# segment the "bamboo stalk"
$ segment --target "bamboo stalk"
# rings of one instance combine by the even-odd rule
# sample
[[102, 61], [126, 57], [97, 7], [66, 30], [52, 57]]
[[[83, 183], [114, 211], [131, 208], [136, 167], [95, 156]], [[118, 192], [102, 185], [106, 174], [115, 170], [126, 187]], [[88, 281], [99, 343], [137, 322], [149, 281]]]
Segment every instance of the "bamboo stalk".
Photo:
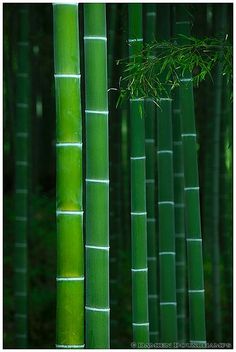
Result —
[[86, 132], [86, 150], [87, 154], [86, 165], [86, 282], [86, 348], [109, 348], [110, 342], [110, 331], [109, 327], [110, 319], [109, 296], [109, 171], [108, 148], [108, 108], [107, 85], [107, 50], [106, 19], [105, 4], [84, 4], [84, 38], [85, 70]]
[[16, 129], [15, 141], [16, 139], [15, 162], [15, 247], [14, 254], [15, 258], [14, 263], [15, 316], [15, 340], [17, 348], [27, 348], [28, 340], [28, 311], [27, 307], [28, 303], [28, 262], [27, 258], [28, 254], [27, 242], [28, 222], [28, 204], [29, 182], [28, 173], [29, 175], [29, 137], [29, 124], [30, 104], [29, 97], [30, 93], [29, 66], [29, 9], [27, 4], [19, 7], [19, 22], [18, 51], [17, 63], [18, 65], [17, 71], [16, 94]]
[[[155, 206], [156, 202], [155, 195], [156, 156], [156, 142], [155, 138], [156, 122], [156, 104], [150, 99], [145, 99], [145, 138], [146, 160], [146, 179], [147, 207], [147, 228], [148, 250], [148, 289], [150, 333], [150, 342], [154, 343], [159, 341], [159, 307], [158, 286], [157, 255], [158, 251], [157, 244]], [[145, 8], [145, 25], [144, 38], [146, 44], [154, 40], [156, 35], [156, 4], [147, 4]]]
[[[160, 342], [169, 343], [177, 342], [177, 316], [176, 287], [175, 258], [176, 254], [175, 249], [175, 229], [174, 206], [173, 171], [173, 158], [172, 135], [172, 102], [171, 98], [163, 96], [160, 100], [160, 107], [157, 111], [157, 150], [158, 184], [158, 215], [159, 237], [159, 248], [160, 292]], [[166, 4], [158, 5], [157, 13], [158, 33], [158, 40], [168, 40], [170, 36], [170, 27], [163, 24], [170, 24], [170, 7]], [[167, 91], [170, 88], [166, 87]]]
[[84, 348], [84, 265], [83, 242], [83, 215], [82, 192], [82, 122], [80, 92], [79, 34], [78, 25], [78, 4], [61, 4], [53, 5], [54, 25], [54, 45], [55, 77], [57, 124], [56, 138], [57, 184], [56, 206], [57, 210], [57, 311], [56, 334], [56, 348]]
[[[144, 343], [149, 342], [148, 302], [148, 279], [147, 256], [147, 228], [146, 222], [147, 218], [146, 207], [145, 170], [145, 122], [143, 114], [144, 103], [143, 99], [138, 98], [130, 99], [130, 133], [131, 155], [131, 228], [132, 258], [132, 294], [133, 336], [133, 341], [137, 343]], [[129, 35], [130, 55], [133, 54], [142, 47], [142, 4], [128, 4], [129, 24]]]
[[[205, 321], [205, 301], [203, 271], [202, 244], [201, 232], [200, 213], [199, 190], [196, 139], [194, 108], [193, 89], [191, 75], [187, 72], [182, 79], [180, 89], [180, 97], [181, 119], [184, 162], [184, 176], [185, 182], [184, 186], [185, 194], [185, 222], [187, 246], [188, 285], [189, 307], [189, 313], [190, 317], [189, 322], [190, 338], [190, 342], [196, 344], [200, 347], [204, 347], [206, 342]], [[190, 36], [190, 22], [184, 9], [180, 6], [177, 12], [176, 33]], [[181, 43], [187, 39], [181, 38]]]

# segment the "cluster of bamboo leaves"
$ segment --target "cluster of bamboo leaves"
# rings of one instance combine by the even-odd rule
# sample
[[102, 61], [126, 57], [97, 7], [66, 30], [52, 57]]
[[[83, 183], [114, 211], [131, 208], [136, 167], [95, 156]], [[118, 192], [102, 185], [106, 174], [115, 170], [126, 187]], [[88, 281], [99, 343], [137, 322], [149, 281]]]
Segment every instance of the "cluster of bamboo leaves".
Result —
[[[191, 72], [194, 86], [198, 86], [201, 81], [205, 80], [209, 75], [212, 80], [212, 71], [218, 63], [221, 63], [221, 75], [225, 76], [228, 84], [232, 84], [233, 74], [233, 52], [232, 45], [229, 43], [227, 34], [224, 38], [206, 38], [200, 39], [195, 37], [178, 34], [175, 39], [162, 41], [155, 40], [150, 43], [145, 43], [144, 48], [128, 59], [119, 60], [117, 63], [123, 66], [123, 74], [120, 80], [120, 94], [119, 101], [129, 98], [133, 98], [137, 96], [144, 98], [150, 97], [157, 101], [163, 96], [169, 97], [167, 86], [172, 90], [181, 85], [181, 78], [183, 78], [186, 72]], [[185, 44], [178, 43], [180, 39], [185, 39]], [[128, 45], [135, 46], [135, 42]]]

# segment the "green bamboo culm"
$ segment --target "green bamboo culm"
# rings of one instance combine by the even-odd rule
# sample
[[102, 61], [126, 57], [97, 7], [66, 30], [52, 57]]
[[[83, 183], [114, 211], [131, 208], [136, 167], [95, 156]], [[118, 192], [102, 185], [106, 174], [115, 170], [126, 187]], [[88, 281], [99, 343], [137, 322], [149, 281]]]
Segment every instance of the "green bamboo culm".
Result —
[[82, 192], [82, 123], [80, 89], [79, 31], [78, 22], [78, 4], [53, 4], [54, 26], [54, 50], [55, 72], [56, 107], [56, 204], [57, 226], [57, 298], [56, 321], [56, 348], [84, 348], [84, 261], [83, 238], [83, 215]]
[[[146, 187], [145, 182], [146, 178], [145, 165], [145, 122], [143, 114], [144, 106], [144, 100], [135, 96], [130, 101], [130, 122], [131, 178], [131, 233], [132, 255], [132, 306], [133, 324], [133, 341], [137, 343], [145, 343], [149, 342], [148, 300], [148, 279], [147, 256], [147, 224], [146, 201]], [[130, 55], [132, 55], [142, 48], [142, 4], [128, 4], [129, 24], [129, 37]]]
[[16, 126], [15, 143], [16, 147], [15, 152], [15, 250], [14, 254], [15, 258], [14, 265], [15, 317], [15, 342], [17, 348], [27, 348], [27, 342], [28, 338], [27, 325], [28, 282], [27, 247], [28, 217], [28, 198], [29, 184], [28, 177], [29, 169], [28, 165], [29, 159], [29, 146], [28, 142], [29, 138], [29, 123], [30, 103], [29, 98], [30, 94], [29, 67], [29, 6], [19, 5], [18, 15], [19, 23], [19, 33], [17, 45], [18, 52], [17, 59], [16, 106]]
[[85, 65], [85, 94], [86, 108], [85, 112], [86, 118], [86, 308], [86, 348], [110, 348], [110, 319], [109, 296], [109, 173], [108, 138], [108, 107], [107, 84], [107, 46], [106, 23], [106, 13], [105, 4], [84, 4], [84, 43]]
[[[203, 270], [202, 244], [200, 214], [199, 188], [198, 173], [197, 151], [195, 121], [194, 108], [193, 88], [191, 74], [186, 72], [181, 80], [180, 93], [181, 127], [183, 147], [184, 165], [184, 181], [185, 203], [185, 223], [187, 247], [188, 286], [189, 306], [189, 330], [190, 342], [196, 344], [200, 347], [204, 347], [206, 342], [205, 321], [205, 302]], [[176, 29], [176, 33], [190, 36], [190, 24], [187, 12], [182, 6], [178, 6], [176, 14], [177, 16]], [[183, 38], [178, 40], [182, 44], [187, 40]]]
[[[150, 334], [150, 342], [154, 343], [159, 341], [159, 308], [158, 285], [157, 257], [158, 251], [157, 245], [156, 224], [156, 215], [155, 217], [156, 209], [155, 185], [156, 167], [156, 142], [155, 138], [156, 122], [156, 105], [152, 99], [145, 99], [145, 138], [146, 160], [146, 170], [147, 214], [147, 228], [148, 250], [148, 298], [149, 312]], [[155, 39], [156, 35], [156, 4], [146, 4], [145, 7], [144, 43], [149, 43]]]
[[[158, 213], [159, 235], [159, 253], [160, 287], [160, 342], [165, 343], [172, 343], [177, 342], [177, 324], [176, 289], [176, 271], [175, 264], [176, 260], [175, 243], [175, 228], [174, 205], [173, 174], [173, 156], [172, 133], [172, 103], [171, 98], [164, 96], [160, 98], [159, 107], [157, 111], [157, 157], [158, 179]], [[158, 4], [157, 14], [158, 32], [158, 40], [168, 40], [170, 36], [170, 26], [163, 25], [170, 22], [170, 5], [166, 4]], [[168, 92], [169, 88], [165, 87]]]

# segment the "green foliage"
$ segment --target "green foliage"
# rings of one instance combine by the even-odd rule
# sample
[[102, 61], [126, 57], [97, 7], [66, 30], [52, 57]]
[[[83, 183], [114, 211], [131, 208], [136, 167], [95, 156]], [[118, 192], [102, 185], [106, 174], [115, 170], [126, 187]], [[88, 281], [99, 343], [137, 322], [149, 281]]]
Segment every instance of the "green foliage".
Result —
[[[117, 63], [123, 65], [123, 75], [120, 79], [120, 93], [119, 102], [128, 98], [140, 97], [144, 98], [151, 97], [157, 102], [162, 97], [169, 97], [168, 88], [171, 90], [181, 85], [181, 79], [188, 74], [191, 76], [195, 87], [209, 75], [212, 80], [211, 72], [217, 63], [221, 63], [222, 75], [226, 76], [227, 83], [231, 85], [233, 76], [232, 65], [232, 45], [228, 43], [227, 35], [224, 40], [216, 38], [208, 38], [200, 39], [190, 36], [178, 35], [178, 37], [170, 41], [157, 42], [156, 40], [144, 46], [144, 49], [126, 59], [119, 60]], [[188, 44], [179, 44], [181, 39], [188, 40]]]

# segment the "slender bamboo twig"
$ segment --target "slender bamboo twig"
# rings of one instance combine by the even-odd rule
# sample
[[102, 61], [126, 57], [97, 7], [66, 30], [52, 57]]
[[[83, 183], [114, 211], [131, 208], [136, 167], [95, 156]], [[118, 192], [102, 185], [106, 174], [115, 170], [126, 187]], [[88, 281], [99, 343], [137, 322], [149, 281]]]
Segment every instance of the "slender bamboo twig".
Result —
[[109, 328], [110, 320], [109, 295], [109, 171], [108, 148], [108, 108], [107, 85], [107, 51], [106, 18], [105, 4], [84, 4], [84, 42], [85, 64], [86, 134], [86, 150], [87, 154], [86, 165], [86, 308], [86, 348], [109, 348], [110, 342], [110, 332]]
[[[155, 207], [155, 186], [156, 164], [156, 143], [155, 139], [156, 121], [156, 105], [152, 99], [145, 99], [145, 136], [146, 162], [146, 178], [147, 206], [147, 227], [148, 249], [148, 289], [149, 311], [150, 333], [150, 342], [158, 342], [159, 338], [159, 300], [157, 288], [158, 288], [158, 278], [157, 263], [158, 265], [157, 256], [158, 249], [157, 246]], [[155, 39], [156, 33], [156, 4], [147, 4], [145, 7], [145, 23], [144, 38], [145, 44]]]
[[[204, 347], [206, 342], [205, 323], [205, 309], [203, 269], [202, 246], [200, 215], [199, 186], [198, 179], [198, 171], [196, 145], [196, 134], [194, 112], [193, 90], [191, 74], [185, 73], [182, 79], [182, 84], [180, 87], [180, 100], [181, 116], [182, 136], [184, 160], [185, 198], [185, 222], [187, 239], [187, 256], [188, 278], [189, 311], [190, 317], [189, 321], [190, 337], [190, 342], [199, 345], [199, 347]], [[177, 13], [176, 32], [180, 34], [190, 35], [190, 22], [183, 6], [179, 6]]]
[[[158, 174], [158, 209], [159, 241], [160, 291], [160, 342], [169, 343], [177, 342], [177, 324], [176, 289], [175, 258], [175, 232], [173, 176], [173, 159], [172, 136], [172, 116], [171, 111], [172, 103], [170, 98], [164, 97], [160, 99], [160, 107], [157, 111], [157, 152]], [[159, 40], [169, 39], [170, 33], [170, 8], [168, 4], [158, 6], [157, 10], [158, 36]]]
[[30, 94], [29, 65], [29, 9], [27, 4], [19, 7], [19, 26], [18, 53], [17, 61], [18, 61], [16, 92], [16, 128], [15, 175], [15, 249], [14, 274], [15, 296], [15, 339], [17, 348], [27, 348], [28, 338], [28, 316], [27, 312], [28, 290], [28, 277], [27, 242], [28, 220], [28, 206], [29, 180], [28, 176], [29, 170], [29, 146], [28, 142], [29, 138], [29, 124], [30, 102], [29, 98]]
[[57, 178], [57, 193], [56, 197], [57, 219], [57, 314], [56, 348], [84, 348], [84, 266], [83, 233], [82, 174], [82, 123], [80, 89], [80, 73], [78, 15], [78, 7], [76, 3], [72, 5], [64, 3], [53, 5], [54, 25], [54, 44], [55, 78], [57, 123], [56, 142]]
[[[147, 251], [147, 236], [146, 219], [147, 221], [146, 204], [145, 173], [145, 123], [143, 113], [144, 103], [143, 99], [135, 98], [130, 100], [130, 120], [131, 166], [131, 228], [132, 250], [132, 297], [133, 319], [133, 338], [134, 342], [139, 343], [149, 342], [148, 302], [148, 284]], [[142, 47], [142, 4], [128, 4], [129, 22], [129, 42], [131, 55]]]

